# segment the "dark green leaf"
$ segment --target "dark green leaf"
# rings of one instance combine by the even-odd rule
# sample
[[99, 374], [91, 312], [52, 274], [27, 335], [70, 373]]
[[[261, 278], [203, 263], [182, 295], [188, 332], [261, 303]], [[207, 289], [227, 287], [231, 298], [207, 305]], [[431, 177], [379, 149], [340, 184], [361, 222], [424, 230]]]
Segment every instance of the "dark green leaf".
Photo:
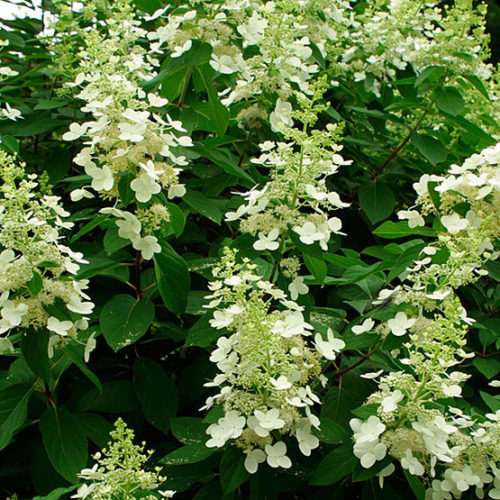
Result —
[[223, 491], [226, 494], [231, 493], [248, 479], [249, 475], [244, 466], [245, 455], [238, 449], [234, 447], [228, 447], [223, 454], [220, 465], [220, 480]]
[[23, 384], [17, 384], [0, 387], [0, 451], [7, 446], [16, 432], [24, 423], [27, 417], [27, 407], [29, 398], [35, 386]]
[[190, 278], [188, 269], [186, 263], [167, 242], [161, 242], [162, 249], [161, 253], [154, 254], [154, 260], [158, 286], [159, 291], [166, 306], [169, 310], [175, 313], [180, 313], [184, 312], [187, 304], [187, 298], [190, 287]]
[[184, 230], [186, 219], [181, 209], [176, 204], [168, 202], [167, 205], [169, 212], [170, 219], [169, 220], [175, 235], [177, 238], [181, 236]]
[[229, 120], [229, 113], [225, 106], [223, 106], [219, 99], [216, 89], [211, 78], [208, 63], [200, 67], [196, 67], [196, 71], [202, 80], [204, 84], [208, 97], [210, 116], [213, 121], [213, 126], [218, 136], [223, 136], [228, 126]]
[[146, 333], [153, 320], [155, 309], [153, 303], [143, 300], [137, 300], [128, 295], [117, 295], [107, 302], [101, 311], [100, 318], [100, 324], [101, 330], [107, 342], [115, 352], [126, 346], [134, 343]]
[[171, 419], [171, 432], [176, 438], [184, 444], [205, 443], [207, 439], [206, 430], [209, 424], [203, 423], [202, 418], [190, 417], [179, 417]]
[[183, 200], [189, 207], [193, 209], [195, 213], [198, 213], [218, 224], [220, 224], [222, 217], [222, 213], [218, 206], [211, 200], [203, 195], [202, 193], [194, 191], [189, 191], [184, 195]]
[[433, 236], [435, 235], [434, 231], [430, 228], [426, 227], [421, 227], [409, 228], [407, 221], [395, 222], [389, 221], [385, 221], [373, 231], [373, 234], [382, 238], [389, 239], [393, 239], [405, 237], [412, 235], [420, 235]]
[[174, 451], [162, 459], [161, 462], [168, 465], [174, 465], [196, 463], [205, 459], [217, 451], [217, 449], [209, 448], [203, 443], [193, 443], [180, 448]]
[[357, 461], [353, 454], [351, 445], [344, 445], [332, 451], [322, 459], [311, 477], [310, 484], [320, 486], [329, 485], [335, 483], [351, 472], [352, 472]]
[[47, 329], [36, 330], [30, 329], [22, 334], [21, 341], [21, 350], [26, 361], [35, 374], [41, 377], [44, 381], [48, 382], [50, 377], [50, 368], [48, 354], [48, 346], [50, 334]]
[[374, 224], [390, 216], [392, 213], [396, 205], [396, 201], [392, 190], [384, 184], [377, 182], [371, 182], [361, 185], [359, 192], [359, 201], [362, 209], [369, 219], [372, 224]]
[[436, 88], [435, 94], [436, 104], [439, 110], [451, 115], [455, 116], [460, 114], [465, 108], [465, 103], [460, 92], [456, 89], [452, 87], [446, 87], [444, 88]]
[[141, 404], [146, 419], [154, 426], [167, 434], [170, 424], [170, 419], [176, 414], [178, 406], [179, 400], [177, 388], [173, 381], [159, 364], [147, 358], [136, 358], [133, 369], [135, 378], [134, 383], [137, 396]]
[[417, 133], [412, 133], [411, 138], [412, 143], [416, 146], [420, 153], [430, 162], [435, 165], [442, 162], [446, 160], [448, 152], [444, 146], [438, 140], [431, 136]]
[[57, 408], [49, 407], [44, 413], [40, 421], [40, 428], [45, 449], [52, 465], [62, 476], [70, 482], [74, 483], [78, 481], [76, 476], [87, 463], [87, 457], [88, 453], [86, 436], [77, 420], [69, 412], [62, 408]]
[[426, 490], [424, 485], [418, 477], [411, 474], [406, 470], [403, 471], [409, 484], [417, 500], [425, 500], [425, 492]]
[[209, 321], [211, 317], [211, 314], [205, 314], [192, 326], [188, 333], [185, 345], [185, 347], [195, 346], [206, 347], [210, 346], [221, 334], [221, 332], [210, 326]]

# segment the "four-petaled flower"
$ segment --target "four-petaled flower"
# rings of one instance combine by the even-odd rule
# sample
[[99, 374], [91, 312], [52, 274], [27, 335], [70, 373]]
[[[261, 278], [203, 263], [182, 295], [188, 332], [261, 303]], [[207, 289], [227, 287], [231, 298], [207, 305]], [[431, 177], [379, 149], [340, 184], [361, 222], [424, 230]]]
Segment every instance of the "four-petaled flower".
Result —
[[400, 336], [405, 335], [406, 331], [414, 325], [417, 319], [413, 318], [408, 319], [404, 312], [398, 312], [395, 317], [387, 321], [388, 326], [392, 333], [396, 336]]

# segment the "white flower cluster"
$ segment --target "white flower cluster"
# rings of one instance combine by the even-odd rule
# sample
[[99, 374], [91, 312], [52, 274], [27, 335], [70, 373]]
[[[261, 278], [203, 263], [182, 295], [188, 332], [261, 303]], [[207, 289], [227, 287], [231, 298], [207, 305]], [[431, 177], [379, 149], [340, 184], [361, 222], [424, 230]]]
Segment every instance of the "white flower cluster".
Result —
[[[158, 226], [160, 221], [169, 219], [168, 210], [160, 200], [153, 197], [166, 189], [169, 198], [183, 196], [186, 188], [178, 182], [179, 167], [187, 164], [185, 157], [179, 154], [179, 148], [191, 146], [192, 141], [179, 121], [173, 120], [164, 112], [161, 117], [157, 112], [168, 104], [168, 100], [155, 93], [146, 93], [139, 84], [155, 75], [154, 67], [160, 64], [153, 54], [162, 52], [152, 47], [149, 53], [138, 43], [147, 32], [138, 27], [139, 22], [134, 19], [132, 8], [128, 0], [122, 0], [113, 4], [110, 15], [106, 20], [106, 31], [104, 35], [98, 30], [82, 31], [83, 47], [79, 53], [80, 70], [74, 82], [65, 84], [73, 89], [80, 89], [76, 97], [86, 102], [81, 111], [92, 114], [94, 120], [81, 123], [73, 123], [63, 137], [66, 142], [84, 138], [85, 146], [74, 159], [75, 163], [84, 168], [85, 172], [91, 179], [91, 188], [99, 193], [103, 198], [121, 200], [123, 207], [106, 211], [118, 217], [119, 236], [130, 240], [135, 250], [140, 250], [144, 259], [151, 259], [160, 249], [157, 239], [152, 233]], [[71, 192], [72, 201], [94, 197], [85, 185]], [[138, 207], [136, 211], [125, 210], [130, 201], [120, 194], [131, 189]]]
[[472, 75], [488, 81], [494, 69], [492, 65], [484, 63], [488, 56], [488, 40], [484, 29], [485, 19], [485, 5], [480, 5], [475, 9], [467, 2], [454, 2], [450, 8], [442, 8], [442, 2], [432, 0], [416, 3], [411, 0], [389, 0], [371, 4], [360, 14], [356, 17], [348, 32], [343, 33], [338, 41], [338, 47], [348, 48], [341, 55], [334, 70], [340, 75], [353, 74], [355, 81], [369, 80], [372, 92], [378, 94], [381, 80], [391, 80], [395, 78], [397, 69], [403, 70], [410, 64], [417, 74], [432, 65], [445, 67], [450, 75]]
[[[74, 224], [64, 220], [69, 214], [61, 205], [59, 197], [51, 194], [44, 179], [37, 179], [35, 174], [26, 175], [24, 164], [16, 162], [14, 158], [0, 151], [0, 325], [0, 334], [8, 334], [0, 339], [0, 352], [14, 349], [7, 335], [14, 329], [31, 327], [35, 329], [46, 328], [54, 334], [50, 339], [49, 354], [63, 337], [77, 337], [77, 330], [86, 330], [88, 326], [87, 316], [92, 312], [94, 305], [85, 293], [89, 281], [75, 279], [80, 263], [86, 263], [81, 253], [73, 251], [62, 243], [60, 231], [71, 228]], [[93, 338], [88, 338], [86, 358], [94, 345]], [[54, 305], [59, 301], [63, 302], [63, 309]]]
[[[5, 118], [10, 120], [15, 121], [20, 118], [22, 119], [21, 113], [19, 110], [12, 108], [8, 102], [5, 102], [5, 106], [3, 109], [0, 105], [0, 118]], [[8, 66], [4, 64], [0, 67], [0, 84], [11, 77], [17, 76], [19, 73]], [[9, 39], [0, 40], [0, 53], [5, 48], [9, 46]]]
[[[248, 472], [255, 473], [259, 464], [266, 461], [270, 467], [291, 468], [291, 461], [286, 455], [286, 445], [282, 439], [284, 435], [294, 436], [302, 453], [307, 456], [320, 444], [312, 429], [319, 427], [319, 420], [312, 412], [312, 406], [320, 401], [311, 388], [310, 383], [317, 378], [321, 371], [319, 355], [308, 347], [307, 337], [312, 334], [313, 327], [305, 320], [302, 307], [287, 298], [285, 293], [255, 274], [255, 266], [245, 259], [242, 264], [235, 263], [235, 253], [226, 248], [221, 266], [214, 269], [214, 277], [219, 278], [208, 285], [211, 291], [209, 307], [215, 309], [210, 323], [213, 328], [226, 330], [230, 333], [220, 337], [210, 359], [217, 366], [219, 373], [207, 386], [220, 388], [219, 393], [208, 398], [204, 409], [220, 403], [224, 410], [224, 416], [206, 430], [210, 436], [207, 447], [222, 447], [230, 439], [246, 453], [245, 466]], [[325, 341], [320, 334], [316, 335], [317, 350], [330, 360], [344, 347], [344, 342], [334, 338], [330, 331]], [[279, 301], [280, 309], [273, 307], [274, 301]]]
[[[244, 232], [259, 236], [253, 246], [257, 251], [276, 250], [286, 251], [284, 242], [287, 235], [292, 231], [304, 245], [312, 245], [317, 242], [325, 252], [328, 248], [328, 242], [332, 234], [341, 234], [342, 221], [338, 218], [329, 215], [333, 211], [350, 205], [341, 201], [338, 193], [328, 190], [326, 182], [327, 178], [336, 173], [339, 167], [353, 163], [344, 159], [338, 152], [343, 148], [333, 143], [339, 131], [333, 126], [327, 125], [326, 130], [313, 130], [310, 134], [306, 128], [315, 123], [316, 115], [324, 106], [314, 104], [321, 94], [324, 82], [320, 81], [315, 87], [316, 93], [312, 99], [298, 98], [302, 110], [293, 113], [304, 123], [303, 131], [293, 128], [281, 129], [287, 138], [292, 139], [288, 142], [278, 142], [266, 141], [260, 145], [262, 155], [250, 161], [269, 170], [270, 180], [260, 189], [254, 188], [242, 195], [246, 202], [240, 205], [237, 210], [226, 214], [226, 221], [240, 220], [240, 229]], [[300, 285], [294, 290], [290, 290], [295, 296], [300, 293]]]
[[[404, 346], [407, 356], [400, 361], [408, 367], [408, 371], [392, 372], [379, 380], [379, 390], [370, 396], [366, 402], [378, 405], [377, 416], [373, 415], [365, 421], [354, 419], [350, 423], [354, 433], [354, 452], [363, 467], [368, 468], [389, 455], [399, 460], [402, 467], [414, 475], [422, 476], [428, 486], [428, 497], [433, 500], [447, 500], [459, 497], [473, 486], [478, 497], [483, 499], [485, 486], [493, 484], [488, 492], [489, 498], [499, 498], [500, 475], [497, 465], [500, 458], [500, 413], [468, 416], [463, 410], [450, 406], [445, 411], [439, 401], [448, 398], [462, 398], [462, 385], [470, 376], [455, 368], [474, 355], [466, 351], [466, 333], [474, 320], [470, 319], [455, 292], [460, 286], [476, 281], [487, 272], [481, 268], [486, 261], [496, 259], [500, 253], [493, 247], [500, 234], [500, 143], [466, 159], [461, 166], [451, 165], [447, 176], [423, 176], [415, 186], [418, 196], [417, 204], [422, 215], [439, 217], [443, 230], [438, 232], [436, 242], [422, 249], [424, 257], [408, 270], [409, 274], [404, 285], [379, 299], [384, 300], [390, 295], [393, 302], [405, 305], [405, 312], [400, 311], [384, 325], [377, 327], [380, 332], [401, 336], [409, 334], [409, 341]], [[393, 472], [393, 468], [382, 471], [381, 479]], [[441, 249], [441, 258], [433, 260]], [[445, 249], [448, 257], [442, 258]]]
[[313, 52], [317, 51], [321, 58], [326, 56], [325, 45], [338, 37], [331, 25], [337, 21], [339, 27], [348, 22], [348, 17], [342, 14], [350, 8], [348, 2], [336, 1], [334, 6], [326, 0], [278, 0], [266, 2], [247, 0], [231, 0], [222, 2], [218, 0], [202, 3], [193, 1], [184, 3], [182, 13], [169, 15], [167, 23], [148, 36], [160, 46], [166, 44], [171, 52], [176, 55], [190, 49], [192, 40], [198, 40], [212, 45], [210, 65], [219, 73], [226, 75], [234, 75], [230, 86], [223, 92], [225, 105], [242, 100], [268, 100], [267, 94], [276, 94], [280, 95], [270, 122], [274, 130], [279, 130], [279, 123], [283, 114], [289, 122], [290, 104], [286, 101], [296, 87], [306, 94], [311, 92], [308, 83], [320, 70]]

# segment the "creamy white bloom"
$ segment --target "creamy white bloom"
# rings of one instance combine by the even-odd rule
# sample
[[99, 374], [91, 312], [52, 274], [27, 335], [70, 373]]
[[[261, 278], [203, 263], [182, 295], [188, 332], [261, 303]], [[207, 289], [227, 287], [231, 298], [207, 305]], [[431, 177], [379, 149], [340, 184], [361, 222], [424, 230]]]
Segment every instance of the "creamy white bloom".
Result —
[[93, 178], [91, 184], [93, 189], [97, 191], [110, 191], [113, 187], [114, 183], [114, 179], [111, 171], [109, 167], [107, 166], [100, 168], [90, 165], [85, 167], [85, 172]]
[[325, 341], [320, 333], [315, 335], [315, 346], [319, 353], [324, 357], [329, 360], [334, 360], [339, 352], [345, 347], [345, 343], [343, 340], [335, 338], [331, 329], [329, 328], [327, 332], [327, 340]]
[[156, 237], [151, 235], [148, 235], [144, 237], [138, 237], [132, 240], [132, 244], [134, 249], [141, 251], [142, 257], [146, 260], [150, 260], [155, 253], [161, 253], [161, 248]]
[[402, 210], [398, 212], [398, 218], [402, 220], [408, 220], [408, 227], [413, 228], [425, 225], [425, 220], [417, 210], [410, 210], [406, 211]]
[[253, 249], [260, 251], [269, 250], [273, 251], [278, 249], [280, 243], [276, 239], [278, 238], [280, 233], [278, 228], [275, 228], [270, 231], [268, 235], [262, 232], [259, 233], [259, 239], [253, 243]]
[[77, 139], [84, 135], [87, 131], [89, 126], [88, 123], [79, 124], [77, 123], [71, 123], [69, 129], [69, 131], [63, 134], [62, 138], [66, 141], [72, 141]]
[[395, 317], [387, 321], [388, 326], [392, 333], [396, 336], [400, 336], [405, 335], [406, 331], [410, 328], [415, 324], [416, 320], [415, 318], [408, 319], [404, 312], [398, 312]]
[[275, 468], [279, 467], [286, 468], [290, 468], [292, 464], [290, 459], [286, 455], [287, 448], [284, 442], [280, 441], [272, 445], [265, 445], [265, 451], [267, 455], [267, 462], [270, 467]]
[[141, 173], [141, 175], [132, 181], [130, 184], [131, 189], [135, 192], [136, 199], [140, 202], [144, 203], [149, 201], [153, 194], [158, 194], [161, 190], [161, 186], [157, 183], [146, 173]]
[[403, 393], [398, 389], [390, 395], [384, 398], [381, 402], [382, 409], [385, 413], [393, 411], [397, 409], [398, 403], [404, 399]]
[[291, 103], [282, 100], [278, 97], [274, 111], [270, 115], [270, 119], [271, 129], [275, 132], [279, 132], [283, 126], [284, 127], [289, 128], [293, 126], [293, 121], [291, 117], [292, 109]]
[[47, 321], [47, 329], [59, 335], [63, 336], [67, 336], [69, 330], [73, 327], [73, 323], [67, 319], [62, 321], [56, 318], [57, 317], [50, 316]]
[[358, 335], [370, 331], [373, 327], [375, 323], [373, 319], [369, 318], [366, 318], [361, 324], [353, 326], [351, 330], [354, 334]]
[[171, 55], [172, 58], [176, 58], [181, 56], [183, 54], [191, 49], [192, 45], [192, 40], [188, 40], [179, 46], [175, 46], [173, 51]]
[[462, 219], [457, 213], [453, 213], [455, 214], [442, 216], [440, 220], [444, 227], [452, 234], [454, 234], [467, 228], [469, 223], [467, 219]]
[[246, 456], [244, 464], [245, 468], [250, 474], [254, 474], [257, 470], [259, 464], [266, 461], [266, 455], [264, 451], [260, 449], [253, 449], [253, 450], [246, 452]]
[[314, 223], [308, 221], [302, 226], [295, 226], [293, 229], [299, 236], [300, 241], [305, 244], [310, 245], [317, 241], [323, 239], [323, 233], [319, 231], [316, 227]]
[[302, 276], [298, 276], [289, 284], [288, 289], [289, 290], [291, 299], [294, 301], [298, 298], [299, 295], [306, 295], [309, 291], [309, 287], [304, 283], [304, 279]]
[[408, 470], [411, 474], [419, 476], [424, 474], [425, 470], [421, 463], [413, 455], [411, 450], [407, 449], [404, 457], [400, 461], [403, 468]]

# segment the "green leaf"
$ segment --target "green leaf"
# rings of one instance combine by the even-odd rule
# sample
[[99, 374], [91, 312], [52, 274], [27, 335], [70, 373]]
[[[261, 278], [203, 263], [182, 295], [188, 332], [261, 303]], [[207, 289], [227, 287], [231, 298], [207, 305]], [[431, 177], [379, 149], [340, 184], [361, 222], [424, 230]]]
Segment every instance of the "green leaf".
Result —
[[43, 281], [41, 276], [38, 272], [34, 271], [32, 277], [30, 281], [26, 283], [27, 286], [33, 296], [37, 295], [39, 293], [43, 286]]
[[33, 109], [36, 110], [46, 110], [55, 109], [63, 106], [72, 102], [66, 99], [58, 98], [54, 98], [56, 99], [43, 99], [39, 101]]
[[101, 383], [99, 379], [89, 368], [85, 362], [83, 358], [85, 346], [75, 342], [70, 342], [63, 347], [64, 352], [66, 355], [82, 372], [96, 387], [100, 391], [102, 391], [102, 387]]
[[[418, 243], [404, 250], [404, 252], [399, 256], [391, 267], [391, 270], [387, 278], [390, 282], [396, 277], [402, 273], [409, 266], [415, 261], [420, 254], [422, 250], [426, 245], [425, 243]], [[417, 243], [422, 240], [416, 240]]]
[[88, 223], [83, 227], [71, 238], [70, 243], [74, 243], [83, 236], [91, 231], [95, 228], [99, 226], [103, 221], [110, 216], [106, 214], [104, 214], [94, 218]]
[[67, 493], [71, 493], [79, 486], [75, 485], [74, 486], [64, 487], [66, 488], [61, 487], [54, 490], [47, 495], [43, 496], [37, 496], [32, 499], [34, 500], [57, 500], [61, 499], [61, 497]]
[[488, 92], [483, 83], [481, 79], [475, 75], [463, 75], [479, 92], [489, 100], [490, 100], [490, 98]]
[[370, 182], [362, 185], [359, 191], [359, 201], [362, 209], [372, 224], [374, 224], [390, 216], [392, 213], [396, 205], [396, 201], [392, 190], [384, 184], [377, 182]]
[[428, 80], [432, 82], [436, 83], [439, 79], [445, 72], [446, 68], [439, 66], [429, 66], [420, 72], [415, 81], [414, 86], [417, 87]]
[[167, 242], [160, 242], [162, 249], [161, 253], [154, 254], [154, 261], [158, 287], [163, 300], [166, 306], [171, 312], [178, 313], [184, 312], [187, 304], [187, 299], [190, 288], [190, 276], [186, 262], [175, 251]]
[[465, 108], [465, 102], [462, 96], [458, 90], [452, 87], [447, 87], [443, 88], [436, 88], [435, 93], [436, 104], [439, 110], [451, 115], [455, 116], [460, 114]]
[[350, 435], [348, 431], [334, 420], [329, 418], [321, 418], [320, 429], [316, 434], [319, 439], [323, 442], [332, 444], [336, 444], [346, 442], [350, 439]]
[[442, 162], [446, 160], [448, 152], [444, 146], [438, 140], [431, 136], [417, 133], [411, 133], [411, 139], [412, 143], [416, 146], [420, 153], [430, 162], [435, 165]]
[[220, 481], [224, 494], [229, 494], [241, 485], [250, 477], [244, 466], [245, 456], [242, 451], [234, 447], [227, 448], [222, 457], [220, 464]]
[[198, 213], [211, 220], [217, 224], [220, 224], [222, 217], [222, 213], [218, 206], [212, 201], [201, 193], [194, 191], [188, 191], [182, 199], [189, 207], [193, 209], [195, 213]]
[[160, 0], [133, 0], [133, 2], [136, 6], [139, 9], [150, 14], [154, 13], [157, 9], [159, 9], [163, 7], [162, 1]]
[[30, 329], [22, 333], [21, 342], [21, 351], [28, 365], [36, 375], [40, 376], [44, 381], [48, 382], [50, 378], [50, 368], [48, 354], [48, 345], [50, 335], [48, 329], [40, 329], [36, 331], [32, 329]]
[[348, 474], [352, 472], [358, 460], [354, 456], [352, 450], [352, 445], [344, 445], [332, 451], [324, 457], [317, 467], [312, 476], [310, 482], [311, 485], [322, 486], [329, 485], [335, 483]]
[[417, 500], [425, 500], [425, 486], [417, 476], [411, 474], [406, 470], [403, 471], [409, 484]]
[[488, 379], [493, 379], [500, 371], [500, 362], [493, 357], [486, 358], [482, 358], [476, 357], [473, 361], [473, 365]]
[[113, 380], [102, 384], [102, 392], [94, 387], [78, 399], [74, 407], [80, 412], [89, 411], [87, 410], [107, 413], [117, 413], [122, 414], [137, 409], [139, 405], [135, 392], [134, 386], [132, 382], [127, 380]]
[[204, 423], [201, 418], [193, 417], [180, 417], [171, 419], [171, 432], [176, 438], [184, 444], [205, 443], [207, 439], [206, 429], [208, 428], [208, 424]]
[[175, 235], [177, 238], [181, 236], [184, 230], [186, 219], [182, 211], [179, 206], [174, 203], [167, 202], [167, 205], [169, 212], [170, 219], [169, 220]]
[[135, 193], [132, 189], [130, 183], [136, 178], [132, 173], [128, 172], [123, 174], [118, 182], [117, 188], [118, 188], [119, 195], [124, 207], [127, 207], [135, 198]]
[[44, 446], [50, 461], [54, 468], [69, 482], [74, 483], [78, 481], [76, 476], [86, 464], [88, 452], [86, 436], [77, 420], [69, 412], [62, 408], [57, 408], [49, 407], [44, 413], [40, 421], [40, 429]]
[[155, 427], [165, 433], [167, 433], [170, 426], [170, 419], [176, 415], [179, 401], [179, 399], [176, 385], [159, 364], [147, 358], [137, 358], [133, 365], [135, 391], [142, 407], [145, 418]]
[[409, 228], [407, 221], [396, 222], [390, 221], [385, 221], [373, 231], [373, 234], [382, 238], [389, 239], [393, 239], [405, 237], [413, 235], [419, 235], [434, 236], [435, 234], [431, 228], [425, 227], [421, 227]]
[[24, 423], [27, 417], [27, 407], [29, 398], [34, 388], [34, 385], [20, 384], [15, 384], [4, 387], [0, 387], [0, 451], [7, 446], [16, 432]]
[[113, 429], [113, 425], [107, 420], [103, 416], [91, 413], [79, 413], [74, 415], [78, 422], [89, 439], [91, 439], [99, 448], [105, 448], [110, 439], [110, 433]]
[[0, 138], [0, 144], [2, 148], [6, 151], [11, 154], [15, 154], [19, 152], [19, 142], [13, 137], [9, 135], [2, 135]]
[[368, 419], [370, 416], [377, 415], [377, 411], [380, 405], [378, 404], [368, 404], [361, 406], [351, 411], [351, 413], [360, 418], [364, 420]]
[[193, 443], [180, 448], [172, 452], [161, 460], [160, 461], [161, 463], [169, 465], [175, 465], [195, 463], [202, 461], [217, 451], [216, 449], [207, 447], [204, 443]]
[[480, 394], [483, 400], [493, 412], [500, 410], [500, 397], [498, 396], [493, 396], [483, 391], [480, 391]]
[[325, 278], [327, 274], [327, 265], [322, 258], [318, 258], [314, 256], [302, 253], [305, 264], [307, 268], [315, 277], [321, 283]]
[[118, 236], [118, 227], [110, 227], [106, 232], [103, 240], [103, 244], [105, 251], [109, 256], [113, 254], [122, 248], [129, 245], [130, 241], [122, 238]]
[[194, 68], [202, 80], [208, 95], [210, 117], [213, 121], [213, 126], [218, 136], [223, 136], [228, 126], [229, 120], [229, 113], [225, 106], [220, 101], [216, 89], [210, 76], [211, 69], [208, 64], [204, 64], [204, 65]]
[[115, 352], [126, 346], [134, 343], [145, 334], [153, 321], [155, 310], [154, 306], [151, 302], [143, 300], [137, 300], [129, 295], [117, 295], [105, 304], [100, 315], [100, 324], [101, 330], [108, 344]]
[[204, 347], [209, 347], [221, 334], [221, 332], [210, 326], [209, 321], [212, 315], [207, 313], [198, 320], [191, 328], [188, 333], [185, 345], [185, 347], [197, 346]]
[[233, 156], [226, 150], [218, 149], [214, 147], [210, 147], [205, 146], [201, 143], [195, 143], [194, 147], [190, 149], [206, 158], [221, 168], [227, 173], [235, 176], [250, 183], [253, 186], [255, 182], [250, 175], [239, 166], [237, 158]]

